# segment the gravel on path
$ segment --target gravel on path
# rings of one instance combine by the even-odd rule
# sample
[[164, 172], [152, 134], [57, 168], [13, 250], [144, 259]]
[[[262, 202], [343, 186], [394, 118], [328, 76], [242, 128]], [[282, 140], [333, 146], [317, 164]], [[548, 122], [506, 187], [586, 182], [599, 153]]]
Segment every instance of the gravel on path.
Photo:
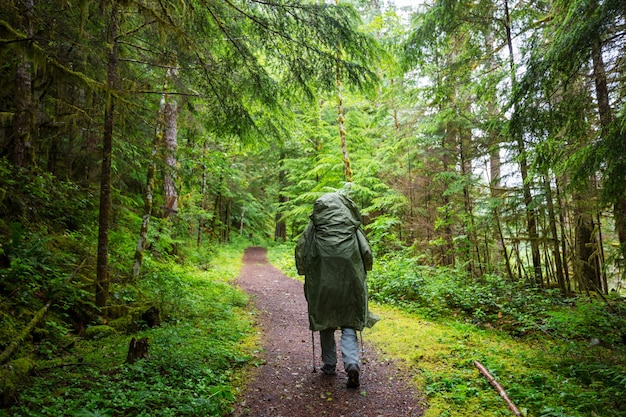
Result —
[[361, 387], [354, 390], [346, 387], [347, 375], [343, 370], [340, 353], [336, 376], [328, 376], [321, 372], [321, 353], [319, 345], [319, 334], [315, 332], [315, 363], [318, 371], [313, 372], [314, 358], [312, 348], [311, 332], [308, 328], [307, 312], [302, 283], [286, 276], [279, 270], [268, 263], [265, 248], [251, 247], [244, 252], [244, 265], [236, 283], [250, 295], [258, 314], [258, 323], [263, 347], [260, 354], [261, 365], [252, 371], [230, 417], [318, 417], [322, 416], [351, 417], [375, 417], [386, 416], [401, 417], [424, 416], [423, 400], [411, 385], [408, 377], [391, 362], [385, 360], [365, 341], [361, 359]]

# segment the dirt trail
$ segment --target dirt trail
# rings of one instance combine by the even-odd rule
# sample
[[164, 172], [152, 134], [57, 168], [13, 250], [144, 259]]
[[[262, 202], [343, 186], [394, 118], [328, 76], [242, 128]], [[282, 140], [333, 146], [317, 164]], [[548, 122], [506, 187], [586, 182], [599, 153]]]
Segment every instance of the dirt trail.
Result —
[[245, 250], [243, 267], [238, 283], [252, 298], [259, 313], [258, 319], [262, 335], [264, 364], [255, 369], [231, 417], [305, 417], [334, 416], [338, 417], [423, 416], [423, 411], [418, 394], [410, 388], [403, 374], [391, 363], [382, 359], [365, 340], [365, 352], [361, 354], [361, 387], [357, 389], [346, 389], [347, 376], [339, 359], [337, 376], [325, 376], [319, 369], [320, 363], [319, 333], [315, 333], [315, 348], [317, 372], [313, 373], [313, 356], [302, 283], [286, 276], [267, 262], [265, 248], [252, 247]]

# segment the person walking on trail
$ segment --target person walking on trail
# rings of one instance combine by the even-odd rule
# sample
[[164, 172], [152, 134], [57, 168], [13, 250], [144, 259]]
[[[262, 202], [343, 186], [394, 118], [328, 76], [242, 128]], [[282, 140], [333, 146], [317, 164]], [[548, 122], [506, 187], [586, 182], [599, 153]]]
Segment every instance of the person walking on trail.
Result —
[[356, 330], [360, 331], [365, 327], [371, 327], [378, 319], [369, 312], [366, 279], [367, 271], [372, 269], [373, 261], [372, 252], [364, 233], [361, 229], [361, 215], [354, 202], [342, 194], [336, 193], [326, 193], [315, 201], [309, 223], [300, 237], [295, 248], [295, 258], [298, 274], [305, 276], [304, 290], [308, 308], [309, 327], [312, 332], [319, 331], [323, 365], [321, 369], [326, 375], [336, 375], [337, 354], [334, 330], [341, 329], [341, 337], [340, 344], [344, 368], [348, 376], [348, 388], [359, 388], [360, 365]]

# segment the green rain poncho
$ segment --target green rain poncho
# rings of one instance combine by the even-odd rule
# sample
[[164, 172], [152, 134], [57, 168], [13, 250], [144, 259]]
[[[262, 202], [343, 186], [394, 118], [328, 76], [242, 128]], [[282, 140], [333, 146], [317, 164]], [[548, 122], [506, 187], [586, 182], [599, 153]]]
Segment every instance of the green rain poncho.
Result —
[[318, 331], [331, 328], [349, 327], [361, 331], [365, 326], [371, 327], [377, 319], [368, 312], [366, 277], [366, 272], [372, 268], [372, 253], [366, 237], [360, 228], [361, 216], [354, 202], [339, 193], [330, 193], [322, 196], [315, 202], [313, 212], [310, 217], [311, 221], [298, 241], [295, 251], [296, 266], [299, 274], [305, 276], [304, 292], [308, 305], [309, 324], [312, 331]]

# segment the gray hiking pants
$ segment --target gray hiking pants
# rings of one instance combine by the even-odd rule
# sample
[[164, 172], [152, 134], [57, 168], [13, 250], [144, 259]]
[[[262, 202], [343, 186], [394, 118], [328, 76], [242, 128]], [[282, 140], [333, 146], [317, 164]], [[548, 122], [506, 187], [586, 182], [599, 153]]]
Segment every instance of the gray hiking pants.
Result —
[[[340, 345], [344, 367], [344, 371], [349, 364], [356, 364], [360, 369], [357, 334], [355, 330], [351, 328], [341, 328], [342, 335], [341, 336]], [[335, 329], [331, 329], [333, 328], [320, 331], [320, 341], [322, 352], [322, 359], [323, 363], [335, 367], [337, 362], [337, 353], [335, 337], [334, 338]]]

